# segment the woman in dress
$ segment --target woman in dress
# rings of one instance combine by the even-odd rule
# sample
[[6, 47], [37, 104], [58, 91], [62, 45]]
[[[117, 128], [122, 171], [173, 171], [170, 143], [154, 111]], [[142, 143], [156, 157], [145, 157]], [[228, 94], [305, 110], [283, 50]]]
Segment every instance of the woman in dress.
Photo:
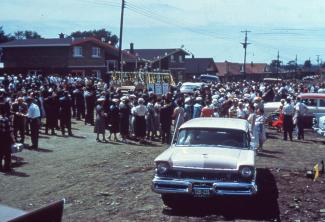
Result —
[[126, 143], [128, 142], [126, 140], [129, 136], [129, 123], [131, 111], [131, 107], [129, 106], [129, 102], [128, 98], [124, 98], [123, 100], [122, 98], [122, 102], [120, 105], [120, 117], [119, 115], [120, 121], [120, 132], [122, 139], [123, 142]]
[[138, 140], [139, 138], [140, 143], [145, 141], [144, 140], [146, 135], [146, 122], [145, 117], [148, 111], [146, 106], [144, 104], [144, 100], [143, 98], [139, 98], [138, 100], [138, 104], [135, 108], [134, 110], [135, 124], [134, 122], [135, 128], [135, 134], [137, 138]]
[[148, 114], [147, 112], [146, 118], [147, 134], [147, 138], [153, 140], [154, 138], [154, 117], [155, 113], [154, 106], [154, 100], [155, 99], [151, 98], [148, 103], [147, 106]]
[[249, 123], [251, 138], [251, 142], [252, 142], [256, 145], [259, 143], [256, 141], [256, 137], [255, 122], [256, 119], [255, 108], [253, 104], [251, 104], [248, 106], [248, 110], [249, 114], [247, 120]]
[[157, 99], [156, 103], [154, 105], [154, 133], [153, 137], [158, 137], [158, 133], [157, 133], [159, 130], [159, 137], [161, 136], [160, 129], [160, 117], [161, 103], [161, 99]]
[[96, 140], [97, 142], [101, 142], [101, 140], [99, 138], [99, 134], [102, 134], [103, 142], [107, 142], [105, 138], [106, 118], [107, 114], [104, 111], [104, 106], [105, 98], [101, 97], [97, 100], [96, 113], [96, 117], [94, 129], [94, 133], [98, 134], [97, 135]]
[[182, 102], [179, 98], [179, 100], [177, 100], [177, 106], [174, 110], [173, 115], [174, 121], [175, 119], [175, 131], [179, 129], [180, 126], [184, 123], [184, 119], [185, 111], [183, 107], [182, 106]]
[[111, 135], [114, 134], [114, 141], [118, 141], [117, 136], [118, 131], [119, 133], [119, 109], [118, 104], [119, 100], [115, 98], [111, 101], [114, 103], [110, 106], [110, 121], [111, 125], [110, 130], [109, 140], [111, 140]]

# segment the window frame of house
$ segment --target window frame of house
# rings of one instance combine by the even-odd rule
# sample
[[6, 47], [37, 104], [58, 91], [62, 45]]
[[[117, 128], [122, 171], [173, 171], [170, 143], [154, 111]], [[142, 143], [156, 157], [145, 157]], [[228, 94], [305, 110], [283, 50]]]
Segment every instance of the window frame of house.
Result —
[[[73, 49], [73, 57], [78, 58], [83, 57], [83, 48], [80, 46], [74, 46]], [[78, 51], [78, 55], [77, 53]], [[80, 50], [77, 50], [78, 49]]]
[[175, 63], [175, 59], [173, 53], [170, 57], [170, 59], [171, 63]]
[[183, 63], [184, 61], [183, 56], [181, 55], [179, 55], [178, 58], [179, 63]]
[[[92, 47], [92, 55], [91, 53], [92, 58], [101, 58], [101, 48], [99, 47]], [[96, 52], [95, 54], [93, 53]]]

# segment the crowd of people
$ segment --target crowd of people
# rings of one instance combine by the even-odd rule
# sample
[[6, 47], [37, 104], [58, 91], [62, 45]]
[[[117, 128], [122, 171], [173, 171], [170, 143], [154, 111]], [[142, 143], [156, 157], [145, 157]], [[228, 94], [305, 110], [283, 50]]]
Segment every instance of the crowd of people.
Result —
[[[172, 130], [177, 130], [181, 124], [193, 118], [204, 117], [225, 117], [247, 119], [250, 124], [252, 137], [257, 147], [261, 150], [266, 139], [265, 128], [264, 102], [281, 101], [279, 109], [280, 117], [278, 122], [274, 123], [279, 129], [283, 128], [284, 138], [292, 140], [295, 113], [297, 119], [296, 124], [298, 128], [298, 139], [304, 139], [301, 117], [307, 108], [297, 99], [297, 95], [302, 92], [321, 92], [325, 87], [316, 82], [305, 84], [298, 80], [292, 81], [271, 83], [252, 81], [239, 81], [211, 84], [207, 84], [202, 88], [195, 91], [191, 94], [182, 94], [179, 89], [180, 85], [171, 88], [166, 95], [157, 95], [153, 92], [146, 89], [127, 92], [123, 94], [118, 87], [110, 86], [101, 80], [94, 77], [84, 77], [68, 75], [63, 77], [55, 75], [46, 76], [40, 75], [29, 75], [25, 76], [19, 75], [5, 75], [0, 82], [0, 170], [10, 170], [10, 145], [16, 142], [25, 143], [25, 135], [29, 135], [32, 143], [29, 149], [38, 149], [38, 140], [40, 129], [46, 134], [54, 135], [60, 133], [64, 136], [74, 136], [71, 125], [72, 119], [83, 121], [85, 125], [93, 127], [97, 142], [105, 142], [112, 140], [127, 143], [131, 140], [135, 140], [141, 143], [151, 140], [167, 144], [171, 142]], [[2, 158], [5, 163], [2, 168]], [[106, 138], [106, 131], [110, 133]]]

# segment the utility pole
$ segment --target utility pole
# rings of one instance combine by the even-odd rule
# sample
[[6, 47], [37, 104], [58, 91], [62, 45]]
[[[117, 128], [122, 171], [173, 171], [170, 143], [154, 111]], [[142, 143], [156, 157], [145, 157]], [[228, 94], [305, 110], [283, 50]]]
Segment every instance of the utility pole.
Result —
[[125, 0], [122, 0], [121, 11], [120, 27], [119, 40], [119, 53], [118, 57], [119, 55], [118, 62], [118, 69], [119, 71], [123, 71], [122, 53], [122, 44], [123, 30], [123, 26], [124, 12], [125, 4]]
[[252, 31], [244, 30], [246, 31], [242, 31], [240, 32], [245, 33], [245, 41], [242, 43], [241, 44], [243, 45], [244, 51], [244, 64], [243, 68], [244, 74], [244, 79], [246, 79], [246, 55], [247, 47], [250, 43], [247, 42], [247, 33]]
[[296, 54], [295, 61], [295, 77], [297, 77], [297, 70], [298, 66], [297, 61], [297, 56]]
[[277, 80], [279, 77], [279, 61], [280, 57], [279, 50], [278, 49], [277, 59], [276, 70], [277, 76]]
[[317, 60], [318, 66], [319, 68], [320, 62], [320, 55], [315, 55], [317, 56]]

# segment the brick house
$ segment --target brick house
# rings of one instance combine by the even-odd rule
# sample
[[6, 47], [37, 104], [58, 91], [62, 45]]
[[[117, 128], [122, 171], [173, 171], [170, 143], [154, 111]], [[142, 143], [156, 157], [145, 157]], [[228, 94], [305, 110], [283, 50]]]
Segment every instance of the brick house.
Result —
[[261, 80], [266, 77], [268, 77], [272, 74], [269, 68], [269, 65], [265, 63], [253, 63], [253, 62], [246, 64], [246, 78], [244, 75], [244, 65], [241, 63], [234, 63], [226, 61], [224, 62], [219, 62], [215, 63], [217, 70], [218, 75], [222, 81], [235, 81], [242, 80], [245, 78], [247, 80]]
[[183, 78], [183, 81], [191, 81], [197, 78], [202, 74], [206, 74], [215, 75], [217, 74], [217, 68], [213, 58], [186, 58], [185, 61], [184, 66], [185, 70], [185, 74]]
[[[4, 66], [1, 73], [16, 74], [20, 73], [25, 74], [29, 73], [58, 74], [65, 74], [69, 73], [74, 74], [103, 76], [110, 70], [117, 68], [118, 53], [118, 49], [106, 43], [93, 38], [76, 39], [68, 38], [56, 38], [54, 39], [37, 39], [17, 40], [1, 44], [0, 43], [0, 48], [2, 48], [2, 59]], [[133, 56], [124, 53], [126, 58], [130, 58]]]

